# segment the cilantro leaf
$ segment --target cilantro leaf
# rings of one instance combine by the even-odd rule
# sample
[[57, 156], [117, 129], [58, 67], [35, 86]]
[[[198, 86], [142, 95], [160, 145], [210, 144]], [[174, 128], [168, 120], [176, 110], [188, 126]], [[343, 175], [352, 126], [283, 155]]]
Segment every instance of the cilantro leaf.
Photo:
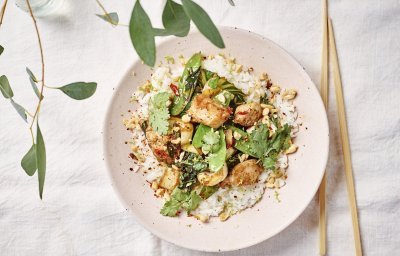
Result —
[[167, 106], [167, 102], [169, 101], [170, 95], [169, 93], [165, 92], [160, 92], [152, 97], [150, 100], [149, 105], [149, 122], [151, 127], [158, 133], [162, 135], [166, 134], [168, 132], [169, 124], [168, 120], [170, 116], [168, 107]]
[[188, 213], [191, 211], [196, 209], [202, 200], [202, 199], [195, 191], [191, 191], [191, 192], [189, 196], [185, 202], [183, 204], [183, 208], [185, 208]]
[[265, 153], [265, 149], [267, 149], [269, 145], [268, 136], [269, 138], [269, 133], [268, 126], [265, 124], [259, 124], [255, 129], [250, 135], [252, 143], [252, 148], [251, 146], [250, 150], [254, 156], [255, 155], [258, 159], [263, 157]]
[[160, 212], [162, 215], [171, 217], [175, 217], [178, 213], [178, 212], [181, 208], [181, 203], [177, 200], [173, 198], [171, 199], [165, 203]]
[[203, 137], [202, 142], [203, 140], [202, 150], [205, 154], [212, 153], [216, 152], [220, 147], [220, 136], [218, 131], [214, 132], [214, 130], [212, 129], [206, 133]]
[[152, 97], [152, 102], [154, 107], [157, 108], [166, 108], [166, 103], [170, 98], [170, 93], [166, 92], [160, 92]]
[[263, 158], [262, 159], [263, 167], [266, 169], [274, 169], [277, 159], [273, 157], [265, 157]]
[[269, 130], [267, 125], [263, 124], [258, 124], [254, 130], [251, 134], [249, 134], [242, 130], [238, 128], [232, 126], [228, 128], [237, 132], [241, 135], [241, 139], [237, 140], [235, 144], [235, 148], [244, 153], [248, 154], [261, 160], [265, 169], [274, 169], [278, 158], [279, 153], [287, 149], [290, 145], [290, 135], [291, 127], [286, 124], [282, 127], [278, 128], [272, 138], [269, 138]]
[[166, 202], [165, 203], [160, 212], [162, 215], [172, 217], [176, 217], [179, 212], [182, 209], [186, 210], [188, 214], [189, 213], [194, 210], [198, 207], [202, 199], [195, 191], [187, 192], [183, 192], [185, 191], [178, 189], [180, 188], [175, 188], [171, 196], [171, 199]]

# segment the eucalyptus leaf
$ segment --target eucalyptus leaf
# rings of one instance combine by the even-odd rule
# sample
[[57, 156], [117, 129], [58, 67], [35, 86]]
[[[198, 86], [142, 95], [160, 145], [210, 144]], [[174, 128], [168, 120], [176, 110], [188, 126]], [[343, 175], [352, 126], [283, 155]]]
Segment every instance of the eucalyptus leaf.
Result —
[[32, 78], [33, 77], [29, 77], [30, 82], [33, 90], [39, 99], [40, 99], [40, 93], [38, 89], [36, 84]]
[[87, 82], [77, 82], [69, 84], [55, 89], [58, 89], [62, 91], [67, 95], [72, 98], [78, 100], [82, 100], [88, 98], [94, 94], [96, 90], [97, 86], [97, 83], [93, 82], [85, 83]]
[[167, 1], [164, 8], [162, 16], [162, 21], [165, 28], [168, 31], [172, 34], [179, 37], [183, 37], [187, 35], [189, 33], [190, 27], [190, 20], [186, 14], [181, 4], [179, 4], [171, 0], [167, 0]]
[[26, 71], [31, 79], [36, 83], [39, 81], [37, 79], [31, 70], [27, 67], [26, 66]]
[[225, 46], [222, 38], [218, 30], [207, 13], [206, 13], [204, 9], [197, 4], [191, 0], [182, 0], [184, 10], [187, 15], [194, 23], [201, 33], [215, 45], [220, 48], [224, 48]]
[[25, 122], [27, 122], [27, 117], [25, 108], [20, 105], [17, 103], [12, 99], [10, 100], [12, 105], [16, 110], [20, 116], [24, 119]]
[[235, 6], [235, 4], [233, 0], [228, 0], [229, 4], [233, 6]]
[[172, 33], [170, 33], [172, 32], [165, 29], [155, 28], [153, 28], [153, 35], [156, 36], [169, 36], [174, 34]]
[[149, 66], [154, 66], [156, 57], [155, 55], [156, 51], [155, 44], [154, 31], [150, 20], [148, 16], [143, 9], [141, 5], [139, 0], [137, 0], [135, 4], [132, 12], [130, 21], [129, 26], [130, 37], [133, 45], [136, 51], [145, 64]]
[[4, 49], [5, 48], [0, 45], [0, 55], [3, 53]]
[[0, 78], [0, 90], [4, 97], [7, 98], [11, 98], [15, 95], [14, 94], [11, 88], [8, 80], [6, 76], [4, 75], [3, 74]]
[[106, 21], [115, 26], [119, 24], [119, 17], [117, 13], [115, 12], [110, 12], [112, 13], [102, 14], [97, 14], [95, 15], [102, 19]]
[[37, 169], [36, 156], [36, 146], [34, 143], [29, 150], [24, 156], [21, 161], [21, 165], [22, 167], [29, 176], [33, 176]]
[[46, 152], [45, 145], [41, 131], [39, 125], [39, 123], [37, 123], [37, 127], [36, 146], [36, 163], [38, 172], [39, 192], [40, 198], [42, 199], [46, 170]]

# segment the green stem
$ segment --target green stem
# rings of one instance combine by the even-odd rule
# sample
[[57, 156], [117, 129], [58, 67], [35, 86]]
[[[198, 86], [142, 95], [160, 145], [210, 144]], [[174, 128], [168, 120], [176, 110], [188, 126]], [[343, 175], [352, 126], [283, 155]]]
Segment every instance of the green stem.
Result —
[[45, 87], [49, 89], [59, 89], [59, 87], [56, 87], [44, 85], [44, 87]]
[[106, 16], [108, 20], [112, 25], [112, 19], [104, 7], [99, 0], [96, 0], [96, 1], [99, 6], [103, 11], [105, 16]]
[[27, 6], [28, 6], [29, 12], [34, 24], [37, 36], [40, 52], [42, 67], [42, 75], [41, 80], [40, 97], [34, 114], [32, 118], [32, 121], [29, 128], [32, 133], [32, 128], [34, 123], [38, 116], [43, 98], [42, 96], [45, 85], [45, 69], [44, 58], [43, 49], [42, 45], [39, 31], [35, 17], [34, 17], [32, 9], [29, 0], [26, 0]]

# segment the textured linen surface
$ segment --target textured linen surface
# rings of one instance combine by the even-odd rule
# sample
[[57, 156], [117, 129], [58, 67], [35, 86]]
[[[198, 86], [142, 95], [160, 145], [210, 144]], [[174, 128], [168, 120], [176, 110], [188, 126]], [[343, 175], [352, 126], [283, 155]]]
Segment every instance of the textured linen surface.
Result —
[[[126, 70], [137, 58], [132, 48], [126, 27], [112, 28], [93, 14], [102, 12], [94, 1], [73, 1], [69, 2], [69, 11], [60, 16], [37, 19], [43, 42], [46, 66], [46, 84], [53, 86], [80, 80], [98, 82], [98, 91], [87, 101], [74, 101], [58, 91], [46, 90], [40, 118], [40, 122], [47, 148], [48, 164], [43, 202], [38, 198], [37, 177], [29, 178], [19, 166], [20, 159], [30, 146], [30, 135], [25, 124], [6, 100], [0, 98], [0, 255], [210, 255], [181, 248], [159, 239], [140, 226], [125, 210], [113, 192], [102, 158], [102, 125], [107, 104], [115, 87]], [[400, 250], [400, 223], [398, 219], [400, 211], [400, 142], [400, 85], [400, 4], [398, 0], [376, 1], [357, 1], [331, 0], [330, 13], [334, 23], [343, 79], [363, 246], [366, 255], [397, 255]], [[236, 0], [236, 7], [231, 7], [226, 0], [205, 0], [199, 1], [218, 25], [235, 26], [253, 31], [271, 39], [290, 52], [305, 68], [315, 83], [319, 84], [321, 41], [321, 27], [320, 0], [266, 0], [252, 1]], [[24, 66], [29, 66], [36, 74], [40, 75], [40, 61], [36, 37], [30, 17], [9, 1], [0, 34], [0, 44], [6, 49], [0, 58], [0, 72], [7, 75], [14, 90], [15, 100], [30, 109], [36, 105], [36, 97], [31, 90]], [[355, 255], [344, 174], [333, 89], [331, 87], [329, 112], [331, 139], [330, 156], [328, 164], [327, 210], [328, 214], [328, 255]], [[222, 255], [318, 255], [318, 204], [315, 198], [301, 216], [285, 230], [271, 239], [252, 247]], [[128, 22], [133, 1], [102, 1], [109, 11], [117, 11], [123, 24]], [[163, 0], [142, 1], [145, 9], [149, 11], [153, 24], [159, 27]]]

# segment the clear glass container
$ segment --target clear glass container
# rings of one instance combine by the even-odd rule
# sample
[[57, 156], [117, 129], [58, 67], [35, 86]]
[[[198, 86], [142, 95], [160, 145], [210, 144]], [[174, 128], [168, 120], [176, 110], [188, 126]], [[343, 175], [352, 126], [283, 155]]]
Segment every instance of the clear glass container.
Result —
[[[64, 0], [29, 0], [32, 10], [35, 16], [38, 17], [46, 16], [53, 13], [59, 9], [63, 4]], [[26, 0], [15, 0], [15, 4], [21, 9], [26, 12], [29, 12], [29, 9]]]

